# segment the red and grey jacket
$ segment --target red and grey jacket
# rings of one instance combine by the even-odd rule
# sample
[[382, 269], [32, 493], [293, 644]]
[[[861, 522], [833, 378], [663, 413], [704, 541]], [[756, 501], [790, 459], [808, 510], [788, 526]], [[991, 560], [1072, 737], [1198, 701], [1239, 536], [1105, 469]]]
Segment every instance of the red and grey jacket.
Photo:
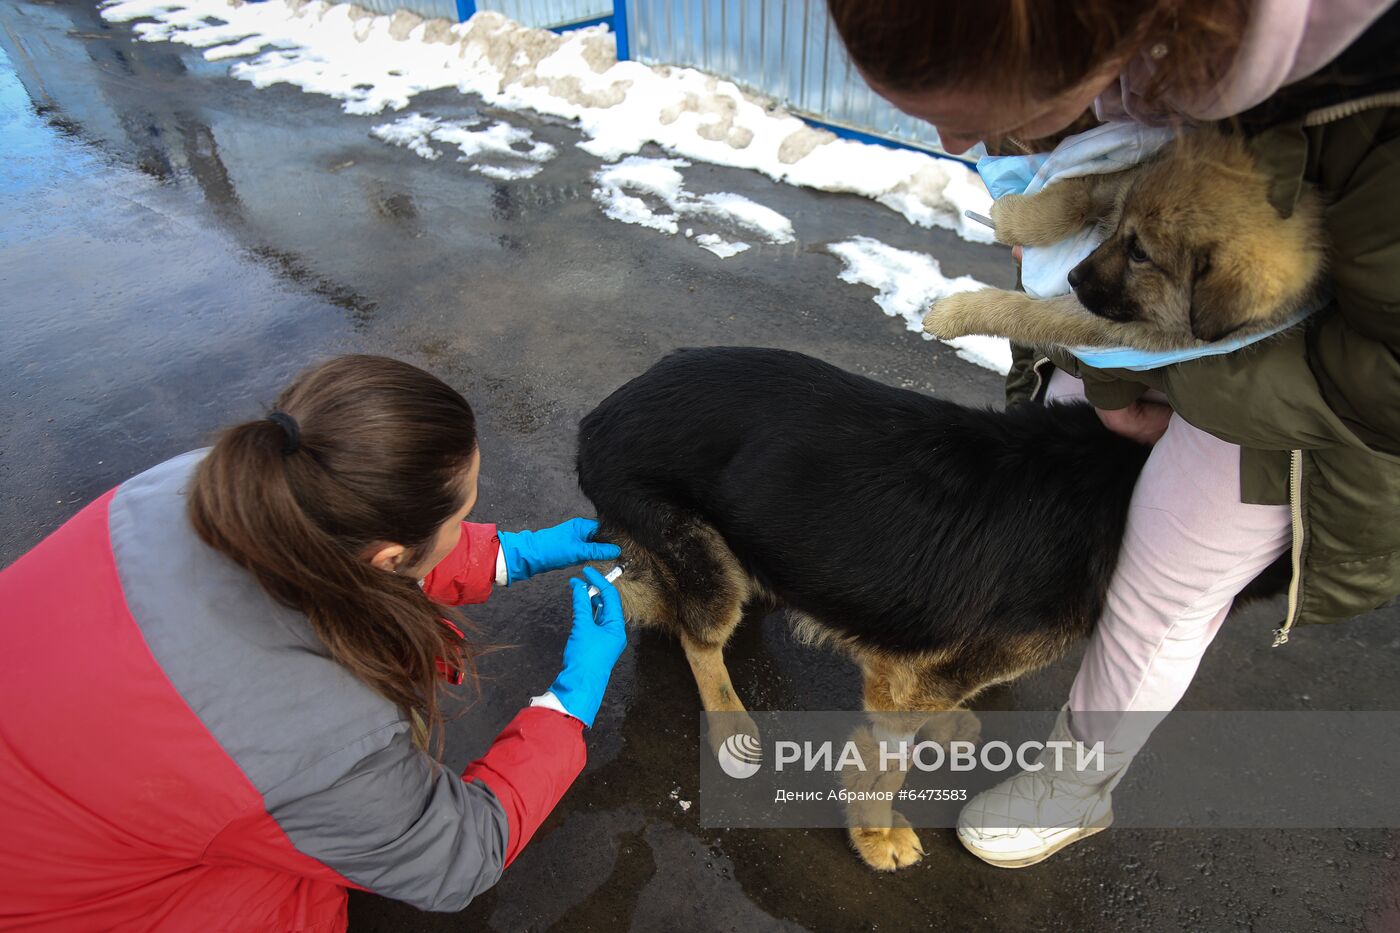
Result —
[[[0, 626], [4, 647], [0, 704], [0, 930], [344, 930], [348, 887], [362, 888], [430, 910], [456, 910], [494, 884], [584, 766], [582, 723], [550, 708], [523, 709], [481, 758], [457, 776], [416, 749], [410, 721], [328, 655], [303, 616], [274, 602], [247, 572], [199, 540], [187, 519], [185, 489], [202, 453], [194, 451], [144, 472], [91, 504], [0, 575]], [[492, 589], [497, 547], [494, 526], [466, 524], [460, 546], [423, 581], [427, 595], [444, 604], [482, 602]]]

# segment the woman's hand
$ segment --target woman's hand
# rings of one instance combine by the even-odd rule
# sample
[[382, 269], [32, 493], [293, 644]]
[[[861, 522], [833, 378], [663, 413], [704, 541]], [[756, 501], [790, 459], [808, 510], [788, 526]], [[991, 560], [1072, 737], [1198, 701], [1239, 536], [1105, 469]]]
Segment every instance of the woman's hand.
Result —
[[1165, 432], [1173, 412], [1170, 406], [1158, 402], [1139, 400], [1122, 409], [1095, 409], [1101, 421], [1110, 431], [1145, 445], [1155, 444]]
[[[591, 727], [598, 711], [613, 667], [626, 646], [626, 633], [620, 596], [612, 584], [593, 568], [585, 568], [583, 572], [588, 582], [576, 578], [570, 580], [574, 616], [572, 629], [564, 650], [564, 668], [549, 689], [568, 713]], [[599, 595], [590, 601], [588, 583], [599, 589]]]
[[540, 573], [564, 568], [587, 562], [617, 560], [622, 552], [617, 545], [592, 541], [599, 524], [591, 519], [575, 518], [556, 526], [538, 531], [500, 532], [498, 537], [507, 572], [507, 585], [529, 578]]

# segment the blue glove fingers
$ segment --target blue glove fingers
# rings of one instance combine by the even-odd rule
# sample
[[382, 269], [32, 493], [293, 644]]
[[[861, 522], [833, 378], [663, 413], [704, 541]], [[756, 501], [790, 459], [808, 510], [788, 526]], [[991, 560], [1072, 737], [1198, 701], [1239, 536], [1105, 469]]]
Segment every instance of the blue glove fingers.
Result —
[[617, 544], [587, 541], [580, 544], [581, 562], [588, 561], [600, 562], [615, 561], [621, 557], [621, 549]]
[[584, 573], [600, 592], [600, 606], [596, 612], [585, 581], [575, 578], [570, 580], [573, 623], [564, 651], [564, 668], [549, 689], [569, 713], [591, 727], [601, 703], [612, 669], [626, 645], [625, 627], [622, 621], [620, 598], [615, 588], [591, 568]]
[[621, 600], [618, 591], [602, 574], [592, 567], [584, 567], [583, 572], [589, 583], [598, 589], [602, 604], [601, 611], [594, 617], [597, 623], [608, 628], [615, 628], [624, 624]]
[[574, 532], [580, 554], [583, 555], [581, 561], [605, 561], [618, 559], [621, 555], [621, 548], [614, 544], [594, 541], [593, 537], [600, 527], [595, 519], [576, 518], [557, 527], [561, 529], [568, 527]]
[[572, 599], [574, 625], [578, 625], [582, 619], [591, 619], [593, 611], [587, 585], [583, 581], [572, 577], [569, 581]]
[[589, 561], [606, 561], [619, 559], [621, 551], [617, 545], [589, 540], [598, 528], [597, 522], [589, 519], [575, 518], [553, 527], [536, 531], [500, 532], [498, 536], [506, 564], [509, 585], [541, 573], [572, 566]]

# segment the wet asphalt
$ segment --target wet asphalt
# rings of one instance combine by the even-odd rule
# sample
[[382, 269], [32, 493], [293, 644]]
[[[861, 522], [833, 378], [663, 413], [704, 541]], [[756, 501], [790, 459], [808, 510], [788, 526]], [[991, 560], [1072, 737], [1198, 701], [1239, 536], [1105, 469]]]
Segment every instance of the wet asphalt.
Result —
[[[128, 27], [106, 25], [88, 3], [0, 3], [0, 473], [0, 563], [8, 564], [96, 496], [139, 470], [206, 442], [220, 425], [256, 414], [307, 363], [344, 351], [389, 354], [428, 368], [462, 391], [478, 410], [484, 461], [477, 518], [533, 528], [589, 511], [572, 474], [577, 420], [615, 387], [677, 345], [744, 344], [798, 348], [875, 378], [969, 404], [999, 405], [1001, 380], [880, 314], [868, 288], [843, 284], [824, 244], [860, 233], [939, 257], [946, 273], [1011, 284], [1007, 253], [916, 227], [867, 199], [786, 188], [753, 173], [698, 164], [684, 172], [691, 191], [738, 191], [792, 218], [798, 241], [719, 260], [685, 240], [606, 220], [590, 198], [589, 174], [599, 162], [573, 146], [580, 135], [564, 122], [492, 112], [559, 146], [562, 153], [530, 181], [493, 182], [446, 158], [433, 163], [369, 137], [379, 118], [346, 116], [335, 101], [280, 86], [258, 91], [183, 46], [134, 42]], [[1022, 872], [997, 871], [964, 854], [949, 831], [923, 830], [927, 858], [895, 876], [864, 869], [837, 830], [727, 831], [701, 829], [693, 801], [697, 782], [698, 700], [680, 649], [666, 637], [635, 634], [591, 736], [588, 769], [499, 884], [458, 915], [430, 915], [368, 894], [351, 895], [351, 930], [959, 930], [1400, 930], [1400, 834], [1383, 830], [1243, 831], [1110, 831]], [[1400, 679], [1400, 610], [1386, 608], [1343, 626], [1299, 631], [1285, 649], [1268, 648], [1278, 604], [1240, 612], [1219, 635], [1183, 705], [1219, 709], [1392, 709]], [[446, 763], [461, 768], [556, 671], [569, 621], [562, 573], [505, 591], [471, 613], [485, 640], [508, 647], [483, 658], [484, 694], [451, 726]], [[728, 653], [737, 689], [753, 709], [845, 709], [859, 706], [855, 669], [832, 655], [794, 644], [779, 616], [748, 619]], [[985, 696], [983, 708], [1056, 708], [1066, 695], [1077, 657]], [[451, 117], [476, 113], [479, 102], [446, 92], [419, 96], [413, 108]], [[841, 535], [812, 515], [811, 535]]]

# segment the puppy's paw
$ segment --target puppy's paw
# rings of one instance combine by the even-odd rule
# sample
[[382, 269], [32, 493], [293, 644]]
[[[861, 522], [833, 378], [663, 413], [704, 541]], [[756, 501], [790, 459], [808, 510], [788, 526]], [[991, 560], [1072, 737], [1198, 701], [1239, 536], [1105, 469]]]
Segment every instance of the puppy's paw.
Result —
[[935, 301], [923, 319], [923, 330], [934, 337], [946, 339], [978, 333], [977, 326], [982, 299], [977, 297], [994, 290], [986, 289], [974, 292], [960, 292]]
[[1021, 220], [1029, 209], [1026, 203], [1030, 201], [1030, 196], [1018, 194], [1007, 194], [993, 201], [990, 210], [990, 218], [993, 223], [995, 240], [1003, 244], [1012, 246], [1019, 245], [1026, 245], [1024, 238], [1028, 235]]
[[891, 812], [893, 826], [886, 828], [867, 828], [851, 827], [848, 832], [852, 845], [865, 863], [875, 870], [890, 872], [913, 865], [925, 854], [917, 835], [903, 816], [896, 812]]

